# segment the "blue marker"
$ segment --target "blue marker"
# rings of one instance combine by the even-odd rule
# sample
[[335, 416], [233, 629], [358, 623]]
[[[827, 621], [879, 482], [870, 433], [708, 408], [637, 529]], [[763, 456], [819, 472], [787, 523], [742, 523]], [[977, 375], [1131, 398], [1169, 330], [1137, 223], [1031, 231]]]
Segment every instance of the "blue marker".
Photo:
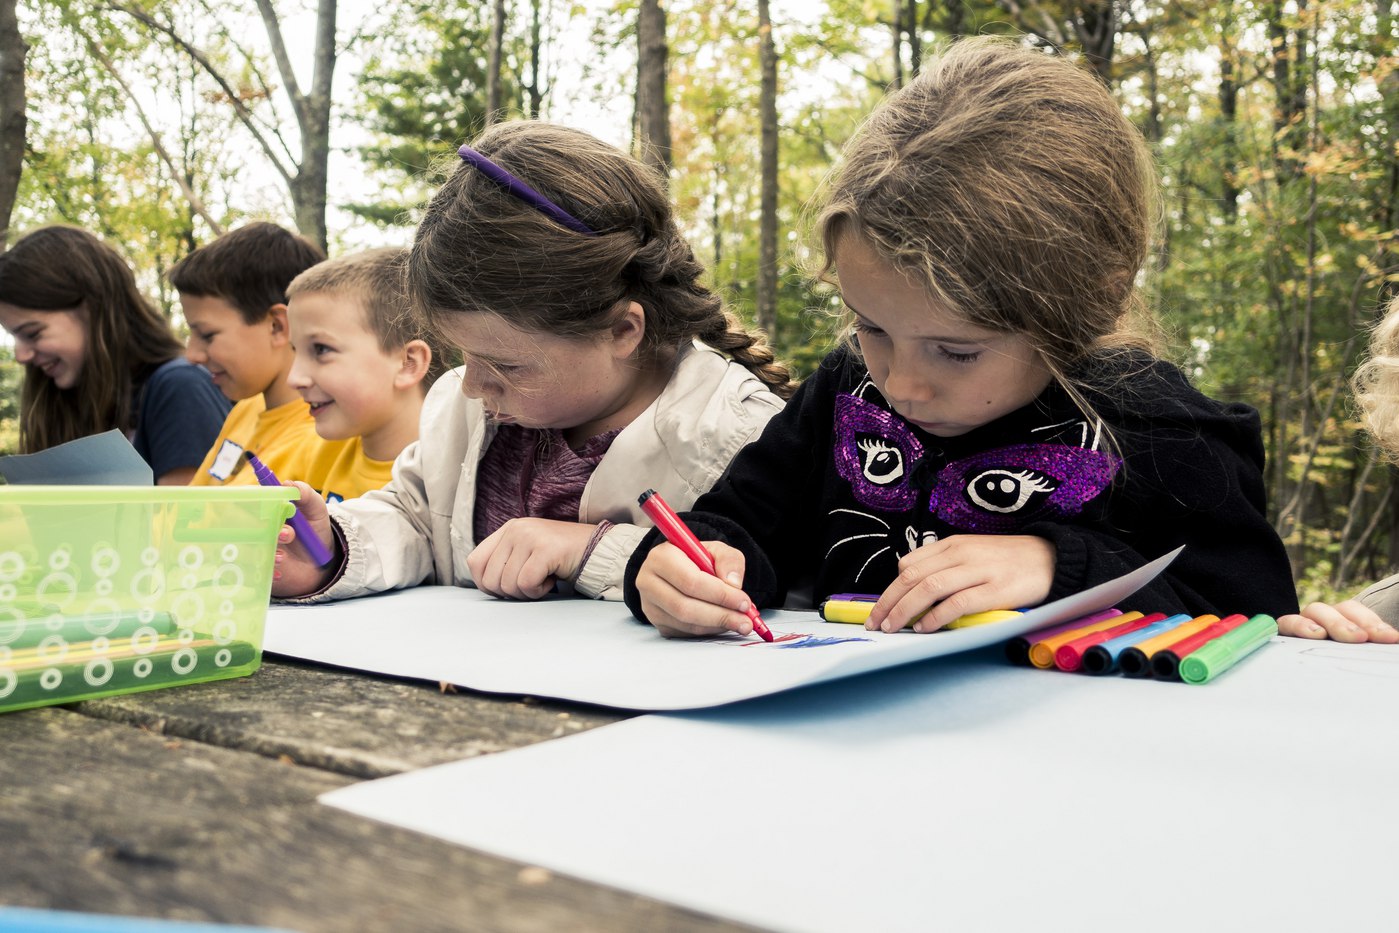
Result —
[[1080, 670], [1093, 675], [1109, 673], [1115, 669], [1120, 655], [1125, 649], [1153, 637], [1193, 619], [1190, 614], [1177, 614], [1147, 626], [1091, 647], [1082, 656]]

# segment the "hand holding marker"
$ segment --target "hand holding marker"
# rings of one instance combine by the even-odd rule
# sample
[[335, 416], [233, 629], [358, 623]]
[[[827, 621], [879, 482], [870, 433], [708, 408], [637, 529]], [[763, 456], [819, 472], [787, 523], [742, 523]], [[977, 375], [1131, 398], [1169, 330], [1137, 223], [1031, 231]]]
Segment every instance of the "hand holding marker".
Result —
[[[332, 561], [333, 556], [320, 539], [319, 536], [299, 509], [295, 509], [288, 521], [292, 526], [296, 534], [296, 539], [301, 543], [317, 566], [322, 569]], [[264, 486], [279, 486], [283, 485], [268, 467], [264, 464], [251, 452], [244, 453], [260, 484]]]
[[[716, 567], [713, 558], [703, 547], [699, 540], [656, 491], [648, 489], [638, 499], [639, 505], [669, 542], [681, 550], [695, 565], [708, 574], [717, 577]], [[767, 642], [773, 642], [773, 636], [749, 598], [746, 613], [752, 623], [753, 631]]]

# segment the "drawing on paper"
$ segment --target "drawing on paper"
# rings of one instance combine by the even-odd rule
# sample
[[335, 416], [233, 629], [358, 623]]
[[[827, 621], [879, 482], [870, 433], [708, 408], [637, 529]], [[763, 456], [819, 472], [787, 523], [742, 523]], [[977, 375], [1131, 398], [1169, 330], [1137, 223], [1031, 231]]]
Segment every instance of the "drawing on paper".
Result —
[[870, 642], [874, 639], [855, 636], [817, 636], [805, 633], [774, 633], [774, 640], [770, 643], [741, 638], [728, 634], [710, 639], [705, 639], [708, 643], [736, 647], [801, 648], [824, 647], [849, 642]]
[[1348, 672], [1389, 679], [1399, 678], [1399, 653], [1394, 646], [1384, 645], [1346, 646], [1338, 648], [1323, 644], [1300, 651], [1298, 657], [1319, 659], [1332, 662], [1340, 669]]

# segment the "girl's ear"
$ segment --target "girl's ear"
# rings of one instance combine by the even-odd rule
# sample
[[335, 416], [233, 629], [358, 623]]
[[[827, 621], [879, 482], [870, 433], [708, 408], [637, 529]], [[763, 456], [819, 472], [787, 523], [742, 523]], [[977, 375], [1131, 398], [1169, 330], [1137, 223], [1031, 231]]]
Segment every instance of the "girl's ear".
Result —
[[627, 359], [633, 356], [645, 337], [646, 327], [645, 311], [639, 303], [631, 301], [623, 312], [614, 322], [610, 330], [610, 335], [613, 342], [613, 355], [618, 359]]
[[394, 378], [394, 387], [399, 390], [418, 386], [430, 371], [432, 360], [432, 350], [426, 342], [416, 338], [406, 343], [400, 352], [400, 368]]
[[268, 320], [270, 324], [270, 332], [273, 346], [279, 346], [290, 343], [288, 307], [283, 303], [273, 304], [269, 309]]

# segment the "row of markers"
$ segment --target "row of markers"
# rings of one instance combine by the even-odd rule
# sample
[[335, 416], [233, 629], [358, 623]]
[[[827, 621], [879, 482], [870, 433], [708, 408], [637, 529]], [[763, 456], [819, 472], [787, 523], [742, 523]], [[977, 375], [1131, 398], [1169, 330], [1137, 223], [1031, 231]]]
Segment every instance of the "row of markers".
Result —
[[1262, 614], [1249, 617], [1239, 614], [1224, 617], [1150, 614], [1109, 609], [1074, 621], [1027, 634], [1006, 643], [1007, 656], [1013, 662], [1041, 668], [1101, 675], [1119, 671], [1129, 677], [1150, 677], [1196, 684], [1208, 683], [1266, 643], [1279, 631], [1274, 617]]

